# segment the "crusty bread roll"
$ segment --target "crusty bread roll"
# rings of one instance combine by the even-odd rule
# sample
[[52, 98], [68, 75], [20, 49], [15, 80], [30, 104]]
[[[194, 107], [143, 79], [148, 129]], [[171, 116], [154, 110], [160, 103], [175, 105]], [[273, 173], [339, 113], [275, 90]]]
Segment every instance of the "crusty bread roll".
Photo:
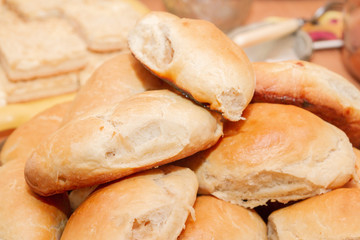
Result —
[[253, 96], [255, 85], [255, 79], [251, 63], [241, 48], [238, 46], [213, 24], [203, 20], [181, 19], [169, 13], [161, 12], [151, 12], [143, 17], [132, 30], [129, 34], [128, 40], [130, 49], [135, 56], [139, 60], [156, 75], [174, 85], [180, 89], [198, 102], [209, 106], [210, 108], [221, 112], [225, 118], [234, 121], [240, 120], [243, 109], [247, 106]]
[[290, 104], [304, 108], [312, 112], [343, 130], [348, 136], [355, 147], [360, 147], [360, 91], [352, 84], [341, 76], [325, 68], [309, 62], [301, 61], [286, 61], [282, 62], [261, 62], [253, 63], [257, 81], [253, 101], [258, 102], [268, 102]]
[[252, 208], [260, 205], [264, 205], [270, 200], [285, 203], [289, 201], [302, 199], [319, 194], [344, 185], [355, 173], [355, 156], [352, 146], [344, 132], [313, 114], [301, 108], [290, 105], [263, 103], [255, 103], [248, 106], [244, 112], [245, 121], [235, 122], [229, 122], [224, 125], [224, 136], [214, 147], [186, 159], [182, 164], [188, 166], [196, 172], [198, 178], [201, 193], [209, 193], [221, 199], [243, 206]]
[[24, 161], [14, 160], [0, 167], [0, 239], [5, 240], [40, 240], [59, 239], [67, 221], [70, 210], [68, 200], [66, 195], [57, 195], [45, 198], [37, 195], [30, 190], [24, 179]]
[[135, 59], [130, 53], [123, 53], [125, 54], [120, 54], [104, 62], [93, 74], [83, 87], [78, 92], [69, 111], [64, 118], [64, 123], [81, 115], [94, 108], [106, 105], [111, 105], [116, 103], [138, 93], [148, 90], [162, 88], [162, 82], [143, 67], [140, 62]]
[[243, 240], [266, 240], [267, 238], [266, 225], [259, 215], [254, 210], [250, 210], [224, 201], [211, 196], [199, 196], [196, 200], [194, 207], [195, 213], [195, 218], [189, 216], [185, 224], [185, 228], [177, 240]]
[[188, 215], [193, 209], [193, 205], [195, 201], [198, 185], [195, 174], [190, 169], [171, 166], [167, 166], [140, 173], [125, 179], [108, 185], [94, 192], [71, 216], [62, 236], [61, 240], [80, 240], [97, 239], [101, 240], [124, 239], [143, 240], [147, 239], [160, 240], [175, 240], [178, 236], [183, 228]]
[[347, 183], [344, 187], [356, 188], [360, 188], [360, 150], [356, 148], [353, 148], [354, 151], [356, 156], [356, 161], [355, 166], [356, 172], [356, 176]]
[[48, 109], [41, 112], [35, 116], [27, 122], [18, 127], [8, 138], [5, 143], [0, 153], [0, 163], [4, 164], [5, 163], [16, 159], [24, 163], [31, 154], [38, 144], [49, 136], [59, 128], [62, 121], [62, 118], [69, 108], [70, 102], [58, 104]]
[[25, 169], [26, 180], [33, 190], [42, 195], [50, 195], [78, 188], [90, 186], [114, 180], [136, 172], [183, 158], [210, 147], [215, 144], [222, 134], [222, 123], [219, 115], [211, 112], [168, 90], [155, 90], [138, 94], [123, 101], [106, 107], [97, 108], [75, 120], [69, 122], [40, 144], [27, 161]]
[[328, 193], [305, 200], [288, 207], [275, 211], [269, 216], [268, 223], [268, 235], [270, 240], [286, 240], [309, 239], [360, 239], [360, 189], [353, 188], [349, 189], [337, 189]]

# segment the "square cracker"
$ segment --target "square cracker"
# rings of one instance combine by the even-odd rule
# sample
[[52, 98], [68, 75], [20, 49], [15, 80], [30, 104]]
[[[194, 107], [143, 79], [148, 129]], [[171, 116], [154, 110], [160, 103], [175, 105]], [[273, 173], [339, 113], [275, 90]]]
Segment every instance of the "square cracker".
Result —
[[49, 17], [60, 16], [61, 14], [60, 6], [63, 4], [63, 0], [6, 0], [6, 4], [12, 9], [18, 13], [19, 15], [25, 19], [40, 19]]
[[2, 68], [0, 66], [0, 106], [4, 106], [7, 103], [13, 103], [24, 102], [52, 96], [78, 91], [79, 87], [79, 81], [78, 72], [73, 72], [51, 77], [34, 79], [35, 80], [13, 82], [9, 81]]
[[86, 63], [86, 45], [78, 35], [74, 32], [73, 28], [67, 21], [57, 18], [50, 18], [45, 21], [32, 21], [26, 22], [20, 21], [13, 17], [6, 17], [5, 15], [11, 15], [2, 8], [0, 14], [7, 13], [0, 17], [0, 57], [1, 63], [7, 75], [12, 81], [16, 81], [56, 75], [63, 73], [77, 70], [84, 67]]
[[128, 33], [134, 26], [140, 17], [147, 12], [147, 8], [131, 3], [137, 1], [113, 0], [75, 0], [71, 1], [66, 1], [63, 7], [64, 15], [68, 17], [71, 20], [87, 43], [88, 49], [99, 52], [122, 50], [127, 48], [127, 37]]

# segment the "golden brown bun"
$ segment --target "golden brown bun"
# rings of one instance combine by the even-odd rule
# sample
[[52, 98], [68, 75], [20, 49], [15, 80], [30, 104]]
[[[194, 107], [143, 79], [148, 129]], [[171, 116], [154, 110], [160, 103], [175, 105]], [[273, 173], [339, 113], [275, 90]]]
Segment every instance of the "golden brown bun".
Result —
[[343, 130], [348, 136], [350, 140], [355, 147], [360, 147], [360, 91], [348, 81], [341, 76], [325, 68], [309, 62], [301, 61], [286, 61], [284, 62], [262, 63], [254, 63], [253, 65], [257, 79], [255, 92], [253, 101], [258, 102], [268, 102], [290, 104], [304, 108], [312, 112]]
[[183, 158], [210, 147], [215, 144], [222, 134], [222, 123], [219, 115], [215, 114], [168, 90], [155, 90], [138, 94], [123, 101], [107, 107], [97, 108], [83, 116], [66, 124], [45, 141], [40, 144], [26, 163], [25, 172], [26, 180], [33, 190], [42, 195], [49, 195], [74, 189], [108, 182], [142, 170], [174, 161]]
[[356, 188], [360, 188], [360, 150], [356, 148], [353, 148], [354, 151], [356, 156], [356, 161], [355, 166], [356, 172], [356, 176], [347, 183], [344, 187]]
[[355, 173], [355, 156], [351, 144], [346, 136], [342, 131], [311, 113], [301, 108], [290, 105], [263, 103], [249, 104], [244, 113], [245, 121], [235, 122], [229, 122], [224, 125], [224, 137], [213, 147], [189, 158], [183, 163], [195, 171], [199, 180], [200, 192], [209, 193], [221, 199], [243, 206], [252, 208], [261, 205], [265, 205], [268, 200], [285, 203], [289, 201], [303, 199], [344, 185]]
[[69, 112], [64, 118], [64, 123], [85, 113], [94, 108], [106, 105], [111, 105], [116, 103], [138, 93], [153, 89], [158, 89], [162, 87], [162, 82], [143, 67], [140, 62], [135, 59], [130, 53], [124, 53], [110, 59], [103, 63], [93, 74], [83, 87], [79, 91], [74, 100]]
[[234, 121], [240, 120], [242, 112], [253, 96], [255, 85], [255, 79], [251, 63], [242, 49], [238, 46], [213, 24], [203, 20], [181, 19], [169, 13], [161, 12], [151, 12], [143, 17], [129, 34], [128, 40], [130, 49], [139, 60], [156, 75], [174, 85], [202, 104], [209, 105], [210, 108], [221, 112], [225, 118]]
[[57, 195], [45, 198], [37, 195], [32, 192], [27, 185], [24, 179], [24, 161], [14, 160], [0, 167], [0, 239], [7, 240], [40, 240], [59, 239], [67, 221], [67, 217], [70, 213], [69, 203], [66, 195]]
[[66, 102], [54, 106], [41, 112], [25, 123], [19, 127], [9, 136], [4, 145], [1, 151], [0, 156], [0, 163], [4, 164], [5, 163], [17, 159], [25, 163], [27, 159], [38, 144], [49, 136], [59, 128], [64, 115], [68, 110], [70, 106], [71, 102]]
[[267, 240], [266, 225], [259, 215], [255, 211], [244, 208], [224, 201], [211, 196], [199, 196], [196, 200], [194, 207], [195, 213], [195, 219], [189, 216], [185, 225], [185, 228], [179, 237], [178, 240], [237, 240], [258, 240]]
[[195, 201], [198, 185], [195, 174], [190, 169], [171, 166], [167, 166], [147, 171], [141, 173], [111, 184], [96, 191], [73, 213], [63, 233], [62, 240], [86, 240], [90, 239], [97, 240], [127, 239], [142, 240], [146, 239], [167, 240], [175, 240], [178, 236], [183, 228], [188, 215], [192, 208]]
[[337, 189], [328, 193], [308, 199], [285, 208], [275, 211], [269, 216], [268, 229], [269, 239], [274, 240], [286, 240], [309, 239], [360, 239], [360, 189], [350, 188], [352, 189]]

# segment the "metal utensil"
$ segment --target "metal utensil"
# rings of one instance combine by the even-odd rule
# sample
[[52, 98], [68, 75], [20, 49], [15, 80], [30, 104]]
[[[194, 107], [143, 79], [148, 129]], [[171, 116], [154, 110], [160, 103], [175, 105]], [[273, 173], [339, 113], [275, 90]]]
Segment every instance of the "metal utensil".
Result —
[[231, 31], [228, 35], [235, 43], [242, 47], [249, 47], [258, 44], [262, 42], [268, 41], [280, 38], [293, 33], [298, 30], [307, 22], [316, 24], [319, 18], [324, 15], [327, 11], [332, 10], [341, 10], [345, 1], [329, 1], [324, 5], [317, 9], [313, 15], [310, 19], [306, 19], [298, 18], [290, 19], [277, 22], [269, 22], [265, 24], [255, 25], [254, 24], [248, 28], [241, 27]]

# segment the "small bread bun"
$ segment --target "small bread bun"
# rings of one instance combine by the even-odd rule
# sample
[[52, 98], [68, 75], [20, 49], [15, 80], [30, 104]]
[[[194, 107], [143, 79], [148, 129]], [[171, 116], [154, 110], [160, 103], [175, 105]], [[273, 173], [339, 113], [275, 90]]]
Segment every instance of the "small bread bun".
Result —
[[94, 192], [71, 216], [62, 236], [61, 240], [86, 240], [90, 239], [95, 240], [129, 239], [140, 240], [146, 239], [167, 240], [176, 240], [183, 228], [186, 220], [195, 202], [198, 185], [195, 174], [190, 169], [171, 166], [167, 166], [147, 171], [129, 177], [125, 179], [108, 185]]
[[220, 111], [227, 120], [236, 121], [241, 119], [241, 114], [252, 98], [255, 86], [255, 79], [251, 64], [248, 58], [241, 48], [237, 45], [212, 23], [203, 20], [181, 19], [169, 13], [161, 12], [151, 12], [142, 18], [129, 34], [128, 39], [130, 49], [135, 56], [139, 60], [156, 75], [174, 85], [201, 104], [209, 105], [210, 109]]
[[8, 138], [5, 143], [0, 153], [0, 165], [13, 160], [17, 159], [25, 163], [25, 162], [40, 142], [45, 139], [49, 136], [59, 128], [63, 117], [68, 110], [70, 106], [71, 102], [67, 102], [65, 103], [61, 103], [47, 109], [41, 112], [28, 121], [17, 128], [15, 130]]
[[268, 235], [270, 240], [285, 240], [308, 239], [360, 239], [360, 189], [350, 188], [352, 189], [337, 189], [322, 195], [311, 198], [300, 202], [293, 205], [276, 211], [271, 214], [268, 219]]
[[27, 185], [24, 178], [24, 161], [14, 160], [0, 167], [0, 239], [7, 240], [39, 240], [60, 239], [60, 237], [70, 214], [69, 203], [66, 194], [47, 197], [41, 197], [32, 192]]
[[351, 83], [341, 76], [325, 68], [309, 62], [303, 61], [286, 61], [282, 62], [263, 62], [253, 63], [257, 81], [253, 102], [267, 102], [289, 104], [296, 105], [312, 112], [341, 129], [347, 134], [354, 147], [360, 148], [360, 91]]
[[141, 63], [134, 58], [130, 53], [122, 53], [106, 61], [95, 71], [91, 77], [79, 91], [77, 94], [69, 111], [64, 118], [63, 124], [72, 119], [76, 118], [82, 114], [87, 112], [92, 109], [106, 105], [111, 105], [116, 103], [138, 93], [148, 90], [152, 90], [162, 88], [163, 85], [161, 81], [144, 68]]
[[290, 105], [263, 103], [255, 103], [248, 106], [244, 112], [245, 121], [235, 122], [227, 122], [224, 126], [224, 136], [214, 147], [190, 157], [181, 163], [194, 170], [198, 178], [200, 187], [200, 193], [209, 193], [219, 198], [241, 206], [253, 208], [257, 206], [264, 205], [269, 201], [276, 201], [285, 203], [310, 197], [342, 186], [355, 175], [355, 156], [352, 146], [344, 132], [313, 114], [301, 108]]
[[131, 174], [140, 171], [171, 162], [191, 155], [197, 152], [208, 148], [215, 144], [222, 135], [222, 123], [219, 115], [211, 112], [168, 90], [155, 90], [138, 94], [116, 104], [100, 108], [96, 108], [79, 118], [69, 122], [40, 144], [27, 161], [25, 169], [26, 180], [32, 189], [41, 195], [49, 195], [108, 182]]
[[259, 215], [255, 211], [244, 208], [224, 201], [211, 196], [199, 196], [196, 200], [194, 207], [195, 213], [195, 218], [189, 216], [186, 222], [185, 228], [177, 240], [225, 240], [267, 240], [266, 225]]

